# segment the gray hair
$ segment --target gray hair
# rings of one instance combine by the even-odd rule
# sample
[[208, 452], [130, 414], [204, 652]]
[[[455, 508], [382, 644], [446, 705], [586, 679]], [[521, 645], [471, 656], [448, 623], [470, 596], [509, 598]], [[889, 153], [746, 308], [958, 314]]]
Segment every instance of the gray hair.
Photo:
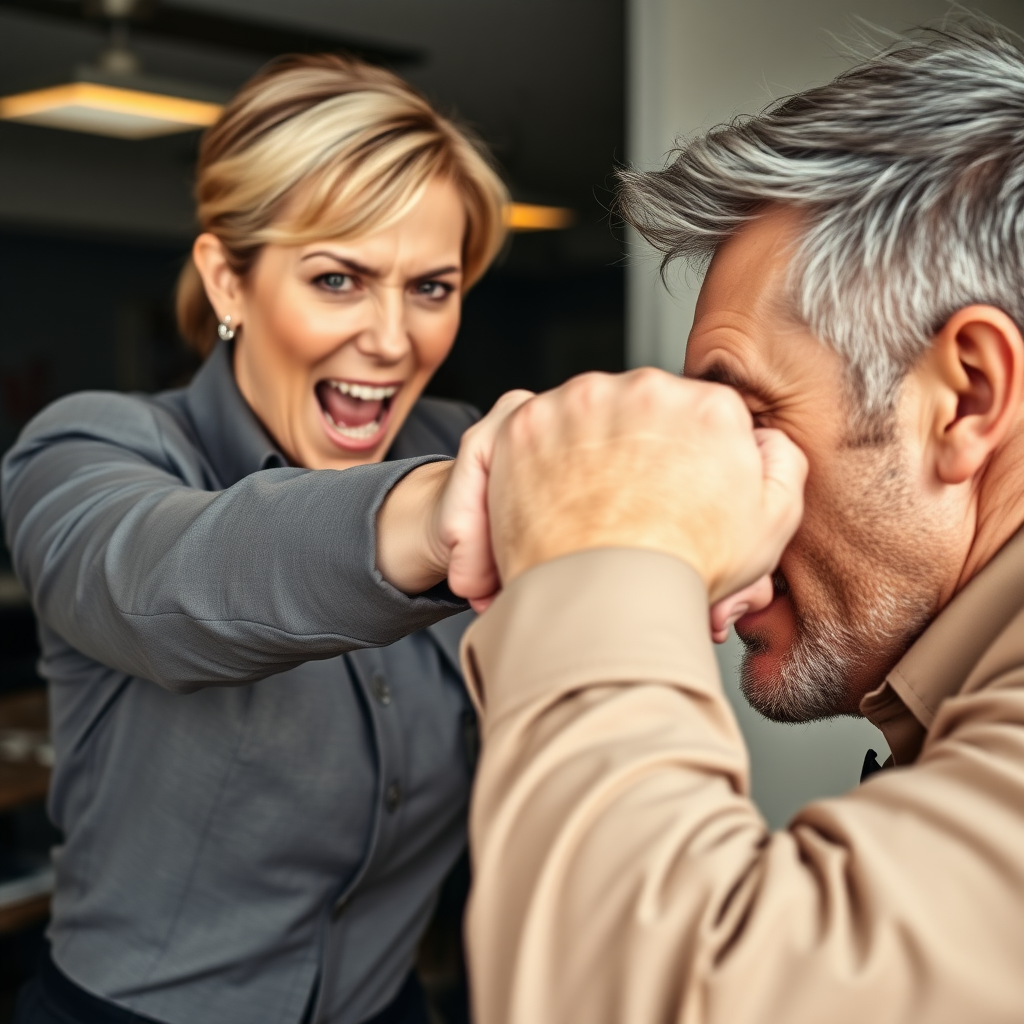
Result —
[[718, 246], [772, 203], [799, 209], [806, 225], [791, 268], [793, 299], [798, 317], [845, 359], [858, 416], [866, 425], [888, 419], [904, 377], [953, 313], [973, 303], [992, 304], [1024, 326], [1024, 56], [1007, 30], [987, 21], [971, 18], [951, 28], [921, 31], [855, 66], [830, 83], [780, 100], [755, 117], [740, 119], [676, 146], [670, 163], [660, 171], [620, 170], [616, 211], [663, 255], [662, 269], [679, 256], [704, 268]]

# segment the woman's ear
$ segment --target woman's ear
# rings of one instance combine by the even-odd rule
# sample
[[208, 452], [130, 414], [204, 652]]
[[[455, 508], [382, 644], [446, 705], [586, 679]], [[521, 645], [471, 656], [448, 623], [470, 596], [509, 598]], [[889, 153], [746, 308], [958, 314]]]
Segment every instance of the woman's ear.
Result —
[[214, 234], [207, 232], [197, 236], [192, 251], [193, 261], [201, 278], [208, 298], [219, 320], [230, 315], [232, 327], [236, 329], [241, 325], [241, 303], [242, 297], [239, 279], [232, 269], [222, 242]]
[[930, 430], [937, 476], [946, 484], [958, 484], [967, 481], [980, 470], [1009, 433], [1019, 412], [1024, 386], [1024, 339], [1012, 318], [995, 306], [976, 305], [961, 309], [951, 317], [935, 336], [929, 361], [934, 392]]

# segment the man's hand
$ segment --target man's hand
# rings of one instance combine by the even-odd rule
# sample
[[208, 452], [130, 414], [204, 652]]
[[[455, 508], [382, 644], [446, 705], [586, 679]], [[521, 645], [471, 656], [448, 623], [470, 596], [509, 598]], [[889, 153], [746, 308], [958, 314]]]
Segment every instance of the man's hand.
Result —
[[800, 521], [806, 462], [801, 452], [779, 431], [753, 429], [750, 415], [740, 397], [728, 387], [678, 378], [658, 370], [646, 369], [619, 375], [586, 374], [521, 404], [505, 421], [494, 449], [488, 498], [493, 549], [503, 584], [536, 564], [584, 549], [617, 546], [648, 548], [672, 554], [689, 563], [704, 579], [712, 602], [734, 594], [772, 570]]
[[431, 463], [412, 471], [391, 490], [378, 515], [377, 564], [385, 579], [405, 593], [419, 593], [447, 578], [454, 594], [467, 598], [477, 611], [484, 609], [501, 586], [491, 550], [487, 503], [487, 483], [494, 443], [505, 418], [534, 395], [530, 391], [518, 390], [502, 395], [487, 415], [465, 432], [455, 462]]

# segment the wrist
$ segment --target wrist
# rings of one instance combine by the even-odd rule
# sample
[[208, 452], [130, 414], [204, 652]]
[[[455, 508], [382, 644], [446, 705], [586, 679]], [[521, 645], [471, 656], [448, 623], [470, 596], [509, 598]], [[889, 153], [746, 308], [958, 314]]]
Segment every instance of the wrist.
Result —
[[[547, 529], [527, 530], [503, 550], [501, 579], [507, 584], [518, 575], [535, 566], [564, 556], [587, 550], [616, 548], [621, 549], [631, 548], [668, 554], [686, 563], [701, 577], [709, 591], [716, 586], [716, 582], [687, 531], [670, 521], [657, 521], [593, 525], [588, 528], [575, 519], [568, 523], [549, 522]], [[568, 524], [571, 529], [559, 529]]]
[[377, 518], [377, 566], [386, 580], [398, 589], [409, 594], [421, 593], [446, 579], [448, 571], [448, 552], [440, 537], [440, 506], [449, 474], [454, 463], [446, 461], [425, 464], [411, 471], [394, 486], [382, 505]]

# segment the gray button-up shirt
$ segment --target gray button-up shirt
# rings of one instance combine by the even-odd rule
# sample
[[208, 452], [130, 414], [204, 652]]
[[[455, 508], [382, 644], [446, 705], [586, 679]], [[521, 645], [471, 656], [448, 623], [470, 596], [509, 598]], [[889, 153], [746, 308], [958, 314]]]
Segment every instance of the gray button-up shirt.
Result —
[[83, 393], [60, 400], [33, 420], [3, 462], [2, 495], [8, 546], [38, 615], [57, 755], [49, 811], [67, 839], [55, 853], [57, 883], [50, 934], [55, 961], [79, 986], [167, 1024], [278, 1024], [298, 1021], [318, 985], [315, 1020], [354, 1024], [386, 1005], [408, 973], [439, 884], [463, 847], [471, 771], [466, 750], [467, 703], [457, 665], [457, 645], [468, 616], [445, 588], [411, 599], [385, 583], [375, 566], [375, 515], [388, 490], [412, 467], [453, 452], [474, 414], [468, 407], [426, 399], [418, 402], [385, 463], [336, 472], [289, 468], [236, 389], [227, 347], [218, 348], [188, 388], [155, 396]]

